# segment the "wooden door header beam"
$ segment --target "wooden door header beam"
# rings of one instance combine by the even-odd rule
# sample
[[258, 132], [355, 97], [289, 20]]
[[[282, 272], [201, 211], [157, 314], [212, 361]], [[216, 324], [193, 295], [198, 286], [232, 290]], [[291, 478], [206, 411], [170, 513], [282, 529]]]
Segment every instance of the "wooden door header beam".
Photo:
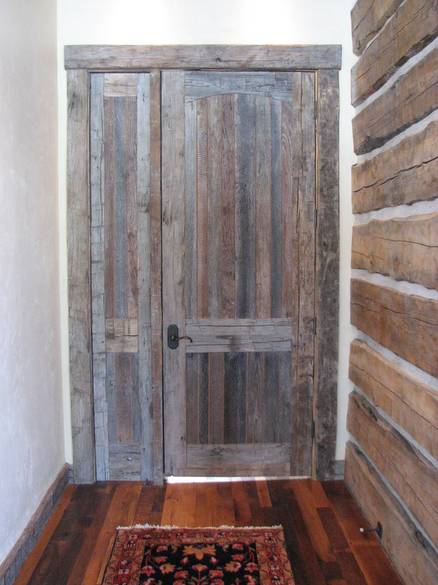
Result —
[[259, 69], [298, 70], [341, 69], [342, 49], [341, 45], [232, 45], [152, 45], [148, 46], [132, 45], [66, 45], [65, 50], [65, 69], [86, 69], [96, 71], [167, 69], [173, 68], [186, 69]]

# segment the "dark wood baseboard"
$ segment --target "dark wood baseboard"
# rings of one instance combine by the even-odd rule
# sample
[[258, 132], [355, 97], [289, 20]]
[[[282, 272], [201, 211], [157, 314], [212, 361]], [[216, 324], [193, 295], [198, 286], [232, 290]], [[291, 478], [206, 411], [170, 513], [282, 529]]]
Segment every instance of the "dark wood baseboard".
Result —
[[9, 554], [0, 565], [0, 585], [12, 585], [16, 578], [24, 562], [34, 547], [41, 533], [66, 486], [71, 480], [71, 466], [66, 463], [62, 468], [56, 478], [47, 491], [41, 502], [21, 535]]

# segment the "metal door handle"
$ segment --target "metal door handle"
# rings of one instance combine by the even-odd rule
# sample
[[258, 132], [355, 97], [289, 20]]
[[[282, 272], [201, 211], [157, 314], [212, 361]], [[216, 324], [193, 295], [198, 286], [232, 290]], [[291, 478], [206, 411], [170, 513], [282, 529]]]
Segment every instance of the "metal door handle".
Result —
[[180, 337], [179, 332], [178, 326], [176, 324], [172, 324], [168, 326], [167, 336], [168, 346], [171, 349], [177, 349], [179, 345], [179, 341], [185, 339], [192, 343], [193, 339], [189, 336], [185, 335]]

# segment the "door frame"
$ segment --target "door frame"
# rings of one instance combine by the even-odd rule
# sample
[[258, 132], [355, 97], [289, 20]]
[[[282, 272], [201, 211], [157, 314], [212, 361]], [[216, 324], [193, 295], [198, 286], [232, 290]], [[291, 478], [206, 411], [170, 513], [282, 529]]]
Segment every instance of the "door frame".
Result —
[[[316, 195], [315, 232], [315, 308], [314, 327], [315, 335], [313, 409], [313, 446], [312, 477], [319, 479], [329, 479], [337, 476], [335, 457], [337, 422], [337, 386], [339, 299], [339, 72], [341, 66], [341, 45], [281, 45], [275, 46], [199, 45], [133, 46], [74, 45], [65, 47], [65, 67], [67, 71], [68, 120], [67, 125], [67, 223], [70, 377], [71, 409], [73, 444], [73, 478], [76, 483], [90, 483], [96, 481], [91, 309], [90, 151], [89, 144], [90, 102], [90, 74], [96, 72], [148, 72], [157, 74], [164, 69], [192, 69], [282, 71], [314, 71], [316, 75]], [[149, 417], [153, 431], [152, 443], [153, 473], [149, 479], [158, 482], [163, 480], [163, 421]], [[162, 379], [151, 385], [148, 401], [162, 405]], [[155, 343], [163, 339], [153, 334]]]

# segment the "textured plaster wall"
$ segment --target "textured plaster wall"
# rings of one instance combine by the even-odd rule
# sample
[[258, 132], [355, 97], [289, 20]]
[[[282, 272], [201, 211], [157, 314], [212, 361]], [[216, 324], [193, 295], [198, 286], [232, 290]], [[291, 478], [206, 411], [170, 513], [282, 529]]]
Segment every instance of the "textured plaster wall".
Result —
[[64, 440], [62, 415], [59, 292], [57, 149], [56, 6], [56, 1], [1, 0], [0, 5], [0, 262], [0, 325], [0, 563], [13, 546], [64, 463]]
[[[59, 89], [59, 104], [60, 126], [59, 132], [60, 194], [60, 267], [64, 393], [68, 404], [68, 350], [65, 221], [66, 82], [62, 59], [64, 44], [200, 44], [204, 43], [247, 44], [343, 44], [343, 69], [341, 73], [340, 172], [341, 214], [340, 361], [339, 376], [338, 441], [337, 458], [343, 458], [347, 435], [345, 425], [347, 399], [351, 386], [348, 380], [348, 365], [349, 345], [353, 335], [349, 320], [349, 292], [351, 231], [352, 227], [350, 173], [353, 156], [351, 129], [352, 109], [350, 105], [350, 70], [353, 60], [350, 33], [350, 12], [353, 0], [197, 0], [58, 0]], [[67, 453], [71, 461], [70, 413], [67, 406], [65, 421]]]

